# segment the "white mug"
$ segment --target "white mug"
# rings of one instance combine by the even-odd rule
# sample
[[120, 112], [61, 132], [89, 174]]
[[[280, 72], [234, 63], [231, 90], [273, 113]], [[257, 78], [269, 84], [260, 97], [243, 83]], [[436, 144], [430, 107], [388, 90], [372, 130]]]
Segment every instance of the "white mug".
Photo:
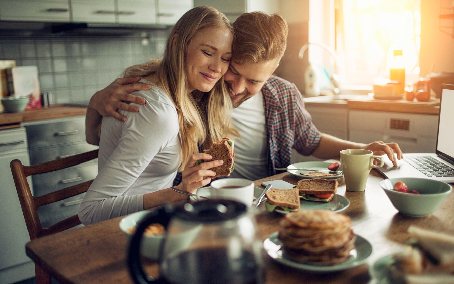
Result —
[[[340, 161], [345, 182], [347, 191], [364, 191], [366, 186], [367, 179], [369, 175], [372, 168], [378, 168], [383, 166], [384, 162], [383, 158], [378, 156], [373, 156], [372, 151], [360, 149], [349, 149], [340, 151]], [[374, 164], [375, 159], [380, 161], [380, 165], [378, 166]]]
[[224, 178], [211, 182], [211, 186], [207, 187], [199, 188], [197, 191], [197, 199], [204, 197], [222, 199], [229, 199], [239, 201], [247, 205], [247, 206], [251, 206], [253, 201], [254, 195], [254, 183], [250, 180], [238, 178]]

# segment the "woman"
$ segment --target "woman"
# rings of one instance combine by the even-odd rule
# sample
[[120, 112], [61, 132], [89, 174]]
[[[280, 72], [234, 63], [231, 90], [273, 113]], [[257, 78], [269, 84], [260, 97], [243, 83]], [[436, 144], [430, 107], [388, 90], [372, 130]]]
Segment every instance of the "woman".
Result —
[[[120, 216], [161, 205], [166, 202], [173, 202], [186, 199], [200, 187], [207, 185], [212, 180], [203, 176], [215, 176], [214, 172], [207, 169], [221, 165], [223, 161], [211, 161], [195, 166], [195, 162], [200, 159], [211, 160], [210, 154], [198, 153], [198, 146], [208, 140], [216, 141], [234, 133], [230, 123], [231, 101], [224, 87], [222, 78], [229, 65], [233, 35], [233, 29], [225, 16], [212, 7], [205, 6], [195, 8], [187, 12], [176, 24], [170, 33], [163, 59], [127, 68], [124, 77], [142, 77], [141, 82], [152, 83], [151, 89], [134, 93], [146, 100], [146, 105], [138, 105], [140, 111], [136, 113], [123, 113], [127, 118], [126, 122], [121, 122], [112, 117], [104, 118], [101, 128], [98, 168], [98, 175], [85, 196], [80, 208], [79, 217], [84, 225]], [[172, 183], [179, 167], [183, 172], [183, 182], [176, 187], [172, 187]], [[201, 101], [205, 102], [204, 115], [200, 114], [197, 105]], [[97, 112], [89, 108], [87, 112], [87, 123], [92, 112]]]

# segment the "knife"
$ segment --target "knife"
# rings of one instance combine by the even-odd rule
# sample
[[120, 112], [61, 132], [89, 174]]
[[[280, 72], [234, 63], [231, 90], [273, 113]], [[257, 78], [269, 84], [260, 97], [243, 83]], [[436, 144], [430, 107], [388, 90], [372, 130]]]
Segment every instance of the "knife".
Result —
[[272, 185], [270, 184], [268, 184], [263, 191], [257, 200], [256, 207], [258, 207], [262, 201], [266, 193], [270, 188], [271, 190]]

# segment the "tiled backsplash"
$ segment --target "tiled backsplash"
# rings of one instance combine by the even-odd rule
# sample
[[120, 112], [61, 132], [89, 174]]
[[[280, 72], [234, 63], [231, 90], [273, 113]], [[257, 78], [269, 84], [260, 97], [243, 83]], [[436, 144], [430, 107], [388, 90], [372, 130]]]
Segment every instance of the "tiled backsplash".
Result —
[[148, 45], [142, 45], [143, 38], [139, 35], [135, 36], [71, 37], [53, 38], [26, 38], [22, 37], [12, 38], [0, 38], [0, 60], [16, 60], [16, 66], [27, 66], [34, 65], [38, 67], [40, 87], [42, 93], [51, 92], [53, 96], [53, 104], [63, 104], [67, 103], [78, 104], [87, 104], [92, 95], [97, 91], [106, 87], [122, 73], [126, 67], [144, 62], [151, 58], [161, 58], [164, 50], [169, 30], [154, 30], [147, 33]]

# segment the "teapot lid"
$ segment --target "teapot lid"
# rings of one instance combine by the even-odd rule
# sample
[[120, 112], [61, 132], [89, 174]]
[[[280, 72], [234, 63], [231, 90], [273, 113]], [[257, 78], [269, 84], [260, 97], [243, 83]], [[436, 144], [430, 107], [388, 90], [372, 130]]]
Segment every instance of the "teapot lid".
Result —
[[186, 221], [206, 223], [225, 221], [233, 219], [247, 212], [247, 208], [246, 205], [240, 202], [232, 200], [216, 200], [212, 199], [210, 200], [205, 200], [199, 201], [192, 203], [186, 203], [176, 209], [176, 217]]

